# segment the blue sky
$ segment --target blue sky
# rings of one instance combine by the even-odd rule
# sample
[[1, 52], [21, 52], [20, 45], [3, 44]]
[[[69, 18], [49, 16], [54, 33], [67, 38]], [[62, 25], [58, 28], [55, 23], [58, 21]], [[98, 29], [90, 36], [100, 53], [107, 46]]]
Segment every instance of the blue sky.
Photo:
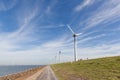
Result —
[[[73, 30], [77, 33], [82, 33], [78, 38], [77, 36], [78, 46], [78, 59], [95, 58], [110, 56], [115, 56], [120, 55], [120, 5], [120, 1], [118, 0], [0, 0], [0, 65], [15, 65], [24, 64], [22, 65], [28, 64], [26, 65], [33, 64], [49, 64], [54, 63], [58, 61], [58, 52], [60, 51], [62, 52], [61, 56], [62, 62], [71, 61], [73, 60], [73, 39], [72, 34], [66, 25], [70, 25]], [[57, 56], [57, 61], [55, 60], [55, 56]]]

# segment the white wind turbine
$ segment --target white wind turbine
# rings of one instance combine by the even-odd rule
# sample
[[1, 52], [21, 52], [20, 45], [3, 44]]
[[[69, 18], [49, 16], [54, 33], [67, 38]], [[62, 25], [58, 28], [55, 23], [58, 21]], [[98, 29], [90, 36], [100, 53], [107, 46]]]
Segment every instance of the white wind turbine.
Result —
[[72, 33], [73, 34], [74, 42], [74, 61], [77, 61], [77, 37], [83, 33], [78, 33], [78, 34], [74, 32], [70, 26], [68, 24], [67, 26]]

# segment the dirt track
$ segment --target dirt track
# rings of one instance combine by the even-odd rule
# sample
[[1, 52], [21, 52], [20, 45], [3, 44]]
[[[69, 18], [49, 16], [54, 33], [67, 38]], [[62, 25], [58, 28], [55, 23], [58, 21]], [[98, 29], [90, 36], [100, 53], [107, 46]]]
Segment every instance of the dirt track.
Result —
[[38, 80], [58, 80], [55, 75], [50, 66], [45, 67], [44, 69], [37, 79]]
[[10, 75], [4, 77], [0, 77], [0, 80], [57, 80], [56, 76], [55, 75], [50, 66], [46, 66], [42, 67], [33, 69], [18, 73]]

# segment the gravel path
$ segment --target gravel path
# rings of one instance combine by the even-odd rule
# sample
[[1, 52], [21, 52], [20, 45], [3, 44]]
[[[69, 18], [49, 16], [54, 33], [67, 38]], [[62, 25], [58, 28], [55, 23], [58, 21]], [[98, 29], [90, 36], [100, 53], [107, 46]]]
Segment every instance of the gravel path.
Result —
[[55, 75], [53, 71], [50, 66], [45, 67], [44, 69], [37, 79], [38, 80], [58, 80]]
[[[33, 75], [27, 78], [27, 79], [25, 79], [25, 80], [37, 80], [38, 76], [41, 75], [42, 72], [43, 72], [46, 67], [44, 67], [43, 69], [40, 70], [39, 71]], [[23, 80], [24, 80], [24, 79]]]

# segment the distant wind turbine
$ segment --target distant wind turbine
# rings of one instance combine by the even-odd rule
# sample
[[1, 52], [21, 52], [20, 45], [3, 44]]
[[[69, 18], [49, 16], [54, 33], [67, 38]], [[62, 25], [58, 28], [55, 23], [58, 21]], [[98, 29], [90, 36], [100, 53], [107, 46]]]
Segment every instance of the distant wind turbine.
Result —
[[83, 33], [78, 33], [78, 34], [74, 32], [70, 26], [68, 24], [67, 26], [72, 33], [73, 34], [74, 42], [74, 61], [77, 61], [77, 37]]
[[60, 60], [61, 56], [61, 51], [59, 51], [59, 63], [61, 62], [61, 58]]
[[57, 56], [55, 56], [55, 63], [57, 63]]

